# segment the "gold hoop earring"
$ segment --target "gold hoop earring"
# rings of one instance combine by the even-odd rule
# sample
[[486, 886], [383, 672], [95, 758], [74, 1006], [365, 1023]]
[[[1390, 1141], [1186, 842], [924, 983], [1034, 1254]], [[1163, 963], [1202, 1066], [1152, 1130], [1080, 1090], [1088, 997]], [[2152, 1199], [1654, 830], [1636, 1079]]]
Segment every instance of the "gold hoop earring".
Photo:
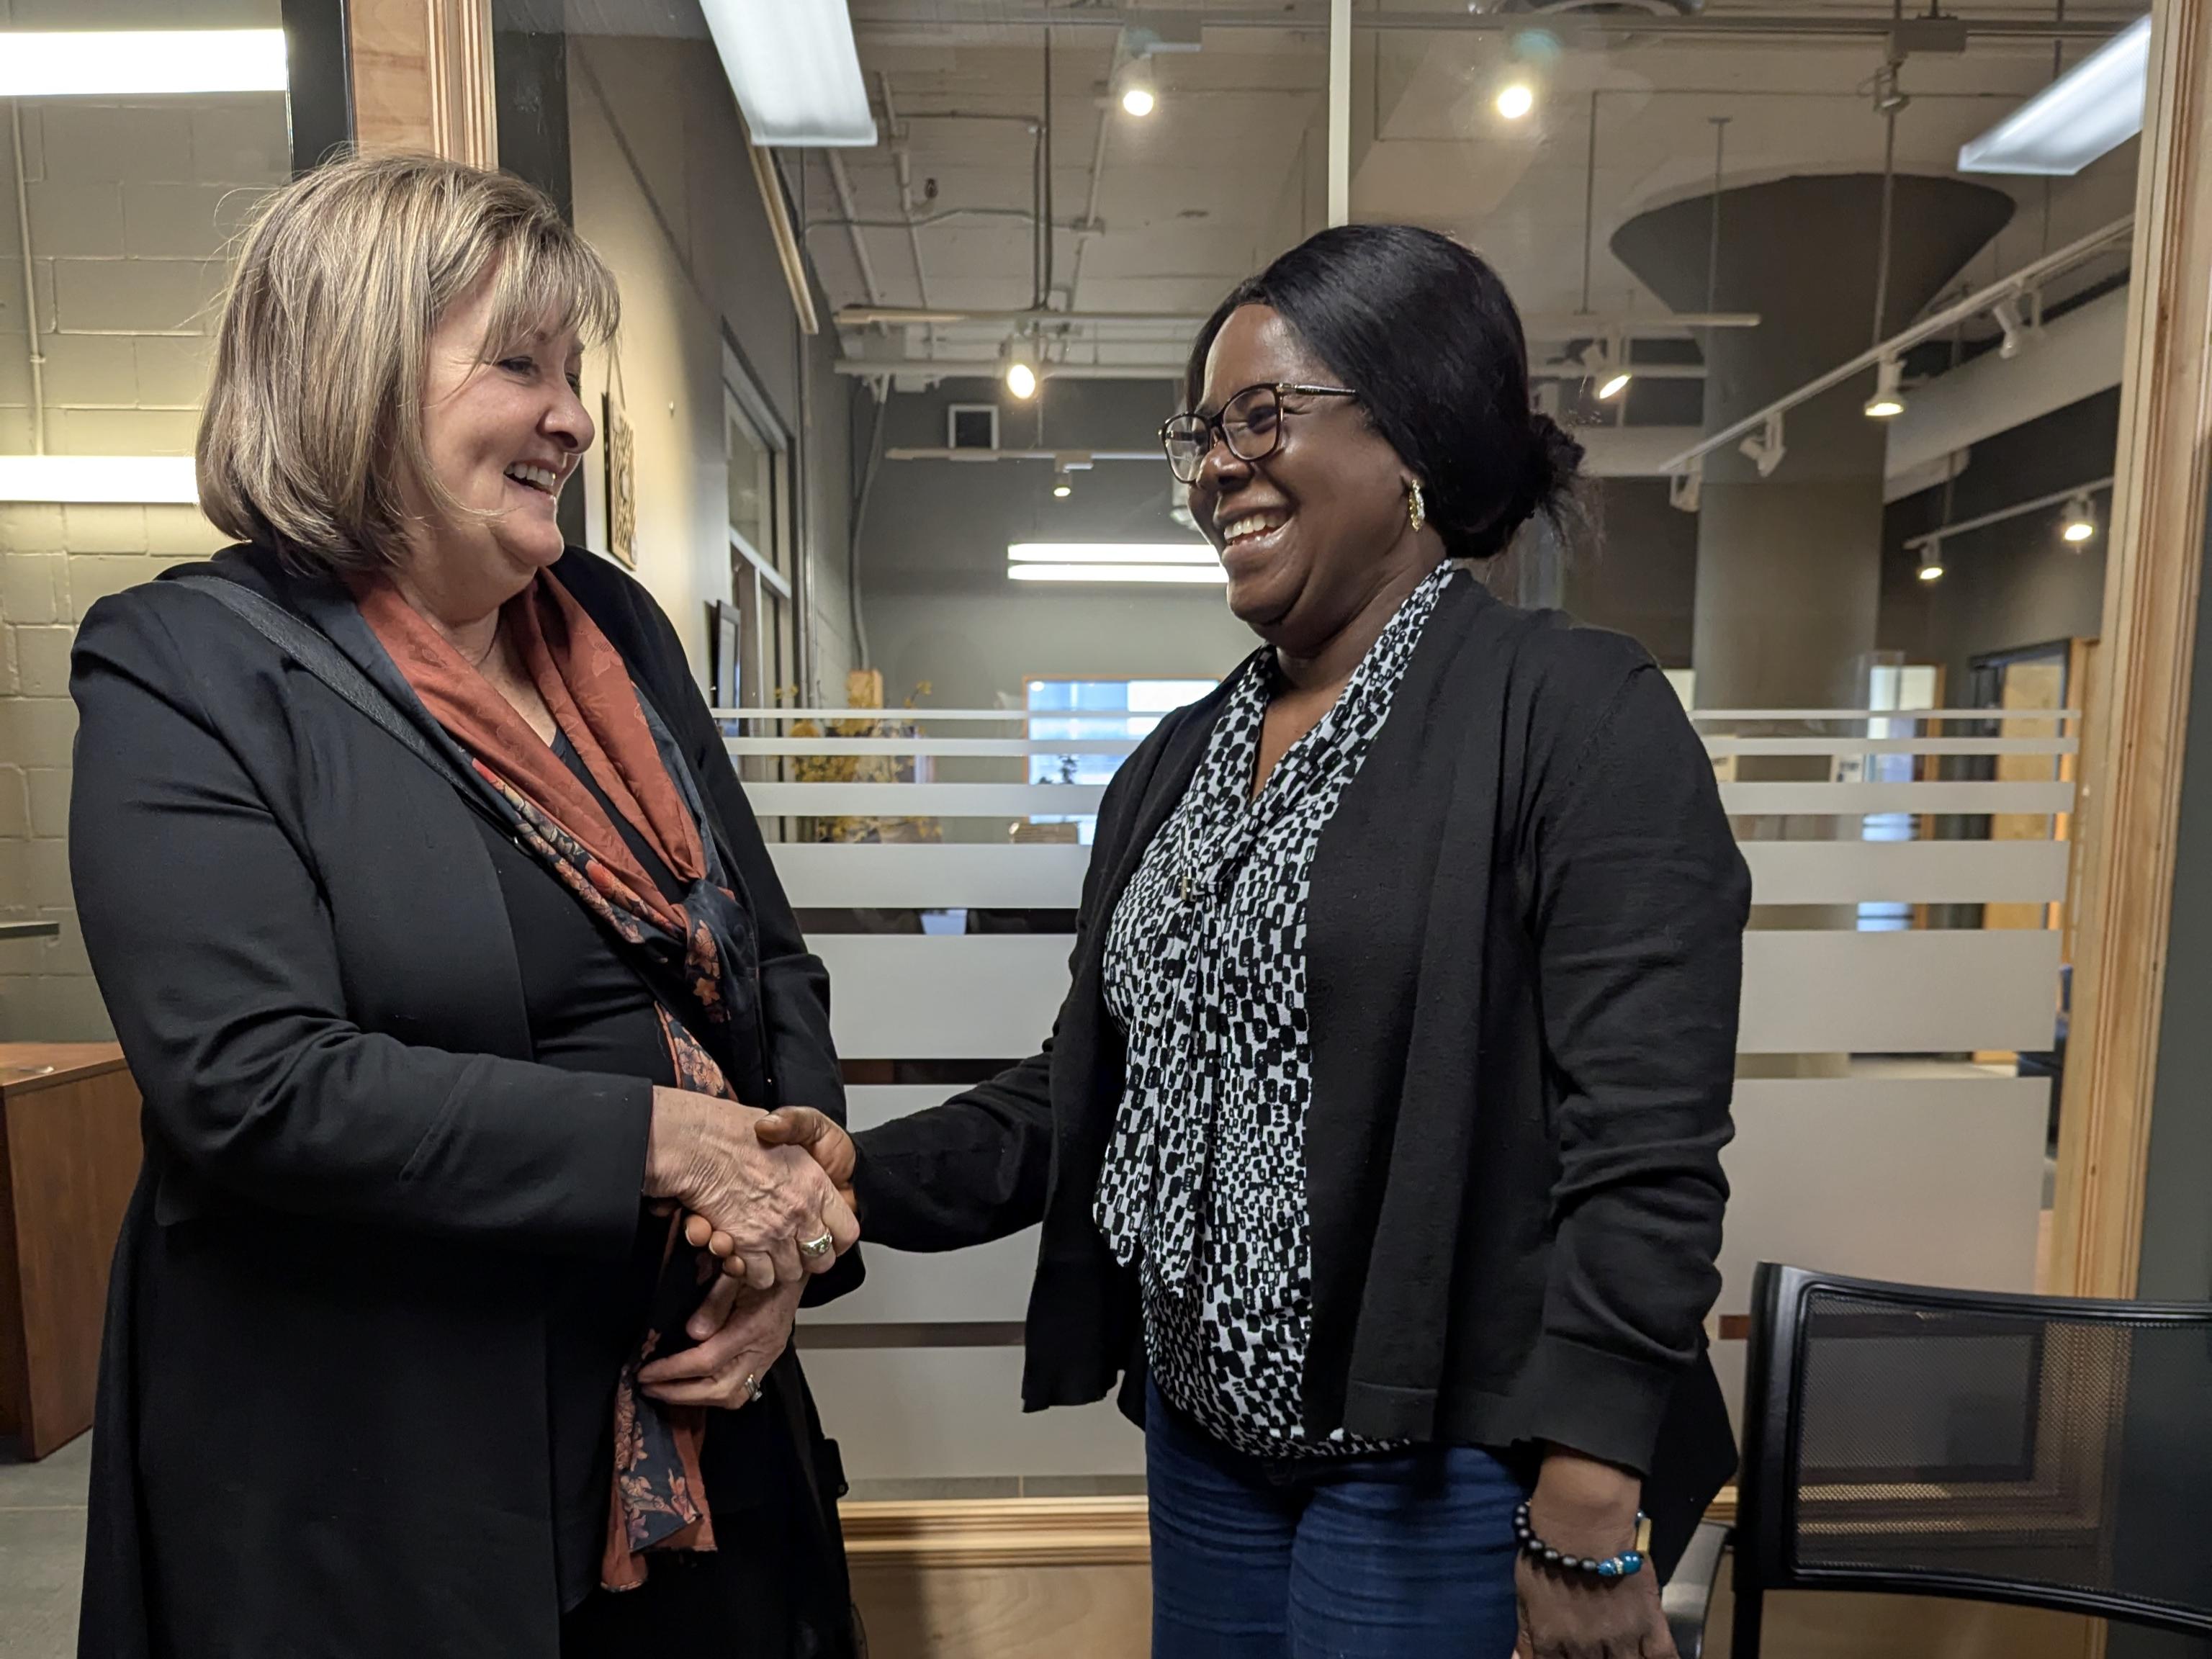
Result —
[[1412, 529], [1417, 533], [1424, 527], [1426, 517], [1425, 499], [1421, 485], [1417, 482], [1410, 482], [1407, 486], [1407, 514]]

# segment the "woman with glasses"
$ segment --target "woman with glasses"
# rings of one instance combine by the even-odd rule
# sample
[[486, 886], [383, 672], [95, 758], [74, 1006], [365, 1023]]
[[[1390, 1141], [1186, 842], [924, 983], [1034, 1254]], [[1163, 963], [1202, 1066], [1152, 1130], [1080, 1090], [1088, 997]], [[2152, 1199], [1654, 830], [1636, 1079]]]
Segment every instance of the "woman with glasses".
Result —
[[1064, 1007], [1043, 1052], [941, 1106], [848, 1139], [825, 1119], [783, 1113], [761, 1133], [809, 1145], [836, 1182], [855, 1185], [864, 1230], [894, 1249], [949, 1249], [1043, 1223], [1028, 1328], [1024, 1403], [1032, 1409], [1120, 1396], [1147, 1432], [1157, 1656], [1222, 1659], [1536, 1655], [1553, 1659], [1670, 1656], [1652, 1559], [1676, 1553], [1735, 1457], [1701, 1335], [1717, 1279], [1747, 880], [1704, 752], [1667, 682], [1637, 645], [1493, 599], [1473, 573], [1570, 495], [1580, 450], [1531, 404], [1522, 327], [1498, 276], [1474, 253], [1421, 229], [1359, 225], [1322, 232], [1231, 293], [1199, 335], [1166, 453], [1227, 574], [1229, 606], [1263, 642], [1211, 696], [1168, 718], [1121, 767], [1102, 804]]

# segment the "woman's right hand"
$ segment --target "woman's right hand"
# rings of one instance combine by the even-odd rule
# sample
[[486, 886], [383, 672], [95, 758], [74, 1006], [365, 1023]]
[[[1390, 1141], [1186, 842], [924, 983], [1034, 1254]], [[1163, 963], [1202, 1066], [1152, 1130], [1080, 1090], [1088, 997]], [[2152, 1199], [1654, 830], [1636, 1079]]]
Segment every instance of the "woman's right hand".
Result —
[[[767, 1115], [735, 1103], [666, 1087], [654, 1088], [644, 1190], [647, 1197], [673, 1200], [708, 1224], [718, 1245], [715, 1254], [744, 1258], [747, 1282], [760, 1290], [826, 1269], [859, 1239], [859, 1229], [851, 1209], [817, 1162], [799, 1147], [766, 1144], [754, 1130]], [[797, 1243], [827, 1234], [835, 1248], [817, 1258], [802, 1259]]]
[[[848, 1209], [857, 1216], [858, 1206], [852, 1183], [858, 1154], [848, 1131], [825, 1114], [809, 1107], [790, 1106], [758, 1117], [753, 1124], [757, 1139], [765, 1146], [797, 1148], [805, 1151], [829, 1177]], [[732, 1242], [696, 1215], [687, 1218], [686, 1236], [690, 1243], [724, 1257], [724, 1273], [753, 1281], [758, 1272], [749, 1257], [735, 1250]], [[834, 1257], [821, 1257], [817, 1270], [826, 1269]]]

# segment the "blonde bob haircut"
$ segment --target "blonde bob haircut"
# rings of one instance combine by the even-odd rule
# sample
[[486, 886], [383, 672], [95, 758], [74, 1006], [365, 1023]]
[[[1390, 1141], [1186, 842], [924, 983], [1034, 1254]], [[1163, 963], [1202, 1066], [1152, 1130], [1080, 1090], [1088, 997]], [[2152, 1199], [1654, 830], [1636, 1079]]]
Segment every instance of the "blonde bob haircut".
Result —
[[274, 547], [295, 563], [330, 574], [372, 570], [394, 562], [404, 547], [404, 483], [413, 478], [441, 511], [455, 508], [427, 462], [422, 418], [429, 336], [451, 307], [489, 273], [494, 288], [483, 360], [495, 362], [535, 333], [575, 330], [588, 346], [605, 343], [618, 324], [618, 295], [612, 273], [538, 190], [514, 177], [425, 155], [336, 160], [273, 193], [245, 234], [217, 332], [212, 383], [197, 438], [197, 483], [203, 514], [228, 535]]

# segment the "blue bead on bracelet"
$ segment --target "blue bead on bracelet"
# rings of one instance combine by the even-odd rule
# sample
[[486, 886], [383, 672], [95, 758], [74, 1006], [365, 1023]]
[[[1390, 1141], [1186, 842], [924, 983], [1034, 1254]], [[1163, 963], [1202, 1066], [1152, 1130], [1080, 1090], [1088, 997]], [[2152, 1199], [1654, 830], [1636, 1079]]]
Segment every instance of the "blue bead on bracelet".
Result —
[[1648, 1518], [1639, 1511], [1636, 1518], [1636, 1536], [1638, 1547], [1602, 1559], [1572, 1556], [1544, 1543], [1532, 1529], [1529, 1503], [1524, 1501], [1516, 1507], [1512, 1524], [1520, 1551], [1545, 1565], [1607, 1581], [1616, 1581], [1633, 1576], [1645, 1565], [1644, 1541], [1648, 1534]]

